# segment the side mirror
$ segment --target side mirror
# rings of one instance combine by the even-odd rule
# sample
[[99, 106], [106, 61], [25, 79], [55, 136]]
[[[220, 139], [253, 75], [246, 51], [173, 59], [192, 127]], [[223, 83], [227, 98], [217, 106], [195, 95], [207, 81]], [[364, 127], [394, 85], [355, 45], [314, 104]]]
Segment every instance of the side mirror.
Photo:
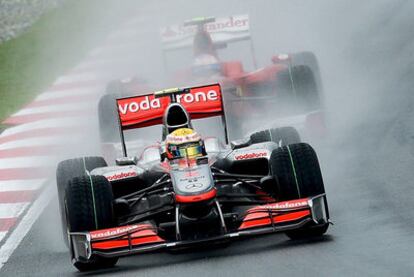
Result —
[[121, 157], [123, 158], [118, 158], [114, 161], [116, 161], [116, 165], [122, 166], [129, 165], [136, 165], [137, 163], [137, 158], [135, 157]]
[[233, 141], [232, 141], [230, 145], [231, 145], [231, 149], [233, 150], [238, 149], [249, 146], [251, 145], [251, 141], [250, 138], [243, 138], [245, 139], [241, 139]]

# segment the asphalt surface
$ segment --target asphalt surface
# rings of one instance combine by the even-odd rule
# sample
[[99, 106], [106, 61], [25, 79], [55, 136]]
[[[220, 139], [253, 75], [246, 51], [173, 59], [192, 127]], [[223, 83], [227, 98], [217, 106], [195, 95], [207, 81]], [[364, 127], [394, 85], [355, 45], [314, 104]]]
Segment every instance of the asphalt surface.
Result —
[[[267, 54], [270, 50], [263, 47], [269, 25], [266, 20], [275, 24], [280, 32], [279, 40], [291, 42], [279, 47], [303, 45], [314, 50], [320, 59], [325, 87], [326, 106], [330, 121], [330, 133], [327, 139], [314, 143], [320, 158], [333, 223], [325, 236], [318, 240], [291, 241], [282, 234], [255, 238], [236, 242], [223, 248], [198, 250], [193, 252], [177, 253], [157, 253], [121, 259], [115, 269], [93, 273], [105, 276], [121, 275], [127, 276], [300, 276], [414, 276], [414, 238], [413, 189], [414, 135], [413, 60], [411, 50], [413, 46], [411, 16], [409, 12], [414, 5], [406, 1], [368, 1], [361, 5], [340, 4], [317, 1], [310, 3], [294, 1], [277, 5], [271, 1], [258, 1], [253, 4], [237, 4], [228, 0], [229, 10], [234, 7], [234, 13], [249, 12], [258, 23], [255, 28], [259, 51]], [[55, 276], [80, 275], [70, 263], [68, 254], [62, 241], [59, 223], [57, 201], [53, 200], [0, 272], [0, 276]], [[221, 6], [209, 9], [211, 13], [223, 14]], [[279, 17], [270, 17], [271, 12], [280, 12]], [[268, 38], [269, 44], [273, 43], [275, 38]], [[288, 28], [290, 32], [282, 32], [282, 28]], [[305, 28], [298, 32], [292, 32], [297, 28]], [[286, 25], [276, 24], [286, 21]]]

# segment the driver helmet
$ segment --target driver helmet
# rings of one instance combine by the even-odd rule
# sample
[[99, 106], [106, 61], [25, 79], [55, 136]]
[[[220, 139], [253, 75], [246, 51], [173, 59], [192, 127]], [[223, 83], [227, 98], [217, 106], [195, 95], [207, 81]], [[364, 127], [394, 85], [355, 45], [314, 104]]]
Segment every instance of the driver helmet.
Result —
[[216, 57], [217, 55], [215, 49], [214, 44], [210, 35], [207, 31], [203, 30], [200, 30], [195, 34], [193, 42], [193, 52], [195, 57], [199, 56], [200, 55], [207, 54]]
[[166, 140], [166, 155], [169, 160], [181, 159], [186, 158], [194, 158], [199, 157], [207, 155], [206, 154], [204, 143], [200, 136], [197, 132], [192, 129], [188, 128], [180, 128], [167, 135]]

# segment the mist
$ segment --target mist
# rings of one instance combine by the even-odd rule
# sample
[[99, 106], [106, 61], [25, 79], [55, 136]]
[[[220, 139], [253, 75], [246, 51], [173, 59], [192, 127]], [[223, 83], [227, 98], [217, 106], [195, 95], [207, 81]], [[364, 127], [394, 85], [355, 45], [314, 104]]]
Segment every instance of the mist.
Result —
[[[197, 16], [223, 16], [249, 13], [253, 42], [259, 67], [270, 64], [272, 55], [302, 51], [313, 51], [319, 60], [323, 85], [323, 100], [329, 134], [324, 139], [311, 141], [319, 156], [332, 215], [335, 225], [332, 229], [333, 244], [337, 246], [342, 256], [350, 257], [354, 254], [352, 247], [358, 240], [366, 251], [349, 260], [361, 262], [371, 255], [386, 267], [392, 263], [379, 254], [396, 248], [393, 260], [402, 264], [411, 263], [409, 249], [399, 241], [412, 240], [407, 233], [412, 231], [414, 217], [412, 213], [401, 213], [414, 207], [412, 199], [414, 119], [412, 89], [414, 77], [414, 26], [412, 18], [414, 3], [402, 0], [335, 1], [321, 0], [308, 1], [300, 0], [278, 1], [272, 0], [196, 1], [175, 0], [171, 1], [122, 1], [105, 1], [108, 10], [116, 8], [118, 25], [108, 24], [107, 32], [111, 40], [128, 38], [129, 43], [120, 48], [99, 51], [101, 41], [97, 43], [94, 57], [108, 54], [117, 61], [103, 65], [97, 74], [98, 78], [106, 82], [112, 79], [139, 76], [156, 88], [168, 87], [169, 83], [163, 64], [159, 31], [161, 27], [182, 22]], [[91, 116], [89, 127], [76, 143], [77, 147], [69, 150], [60, 158], [100, 154], [97, 119]], [[239, 58], [251, 68], [242, 46], [225, 52], [221, 58]], [[150, 138], [141, 133], [139, 139], [150, 141], [156, 136], [161, 136], [161, 132], [153, 131]], [[355, 266], [356, 272], [366, 272], [362, 263]], [[136, 32], [121, 32], [126, 25]], [[367, 272], [384, 272], [384, 267]], [[375, 230], [372, 226], [382, 226]]]

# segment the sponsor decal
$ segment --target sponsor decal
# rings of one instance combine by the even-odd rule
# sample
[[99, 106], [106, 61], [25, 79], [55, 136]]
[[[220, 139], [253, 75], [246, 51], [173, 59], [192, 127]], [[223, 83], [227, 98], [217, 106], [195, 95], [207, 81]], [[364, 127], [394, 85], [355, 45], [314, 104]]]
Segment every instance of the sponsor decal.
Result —
[[200, 176], [199, 174], [191, 176], [188, 176], [187, 173], [184, 176], [184, 178], [179, 178], [179, 181], [182, 182], [196, 182], [201, 181], [207, 177], [203, 175]]
[[[161, 98], [154, 98], [148, 95], [141, 101], [137, 101], [139, 100], [128, 102], [124, 104], [120, 104], [119, 107], [120, 114], [125, 115], [128, 113], [136, 113], [140, 111], [147, 111], [153, 109], [159, 109], [163, 108], [161, 102]], [[197, 91], [193, 93], [183, 94], [177, 96], [177, 102], [185, 105], [186, 104], [191, 105], [189, 104], [204, 102], [215, 101], [219, 100], [219, 95], [217, 91], [213, 90], [206, 91], [208, 92], [201, 91]]]
[[216, 101], [219, 99], [219, 95], [217, 91], [213, 90], [210, 90], [206, 92], [201, 91], [197, 91], [193, 93], [178, 95], [177, 98], [178, 103], [189, 104], [193, 103], [194, 102], [199, 102]]
[[135, 171], [131, 171], [129, 172], [124, 172], [116, 173], [112, 175], [107, 176], [105, 175], [108, 181], [112, 181], [119, 180], [123, 179], [137, 176], [137, 173]]
[[140, 225], [129, 225], [131, 226], [126, 226], [115, 228], [107, 229], [103, 230], [93, 231], [90, 232], [91, 238], [92, 240], [96, 239], [100, 239], [112, 237], [121, 235], [129, 233], [135, 231], [141, 227]]
[[160, 99], [151, 99], [150, 101], [150, 96], [145, 96], [145, 98], [141, 101], [140, 102], [136, 101], [131, 102], [123, 104], [124, 105], [119, 105], [119, 110], [121, 114], [134, 113], [135, 113], [141, 110], [144, 111], [152, 109], [157, 109], [161, 108], [161, 104]]
[[308, 200], [306, 199], [299, 199], [301, 200], [288, 201], [271, 204], [265, 205], [258, 207], [258, 209], [287, 209], [294, 208], [307, 207], [308, 205]]
[[[133, 128], [150, 126], [162, 123], [162, 116], [170, 101], [168, 97], [158, 98], [151, 94], [152, 95], [144, 95], [128, 98], [118, 99], [117, 101], [119, 114], [122, 126], [128, 128]], [[222, 102], [220, 85], [216, 84], [202, 87], [191, 88], [189, 93], [177, 95], [177, 102], [183, 105], [193, 118], [201, 118], [209, 116], [220, 115], [222, 112]]]
[[203, 187], [203, 184], [199, 183], [191, 183], [185, 186], [185, 188], [189, 190], [194, 189], [198, 189]]
[[[215, 22], [208, 23], [204, 25], [205, 30], [210, 33], [231, 32], [243, 32], [249, 30], [249, 19], [248, 15], [237, 15], [228, 17], [220, 18], [216, 18]], [[197, 30], [197, 26], [172, 25], [161, 29], [161, 37], [163, 42], [165, 43], [182, 39], [195, 34]]]
[[236, 160], [245, 160], [261, 158], [268, 158], [268, 151], [262, 151], [258, 152], [252, 152], [243, 154], [235, 155], [234, 158]]

